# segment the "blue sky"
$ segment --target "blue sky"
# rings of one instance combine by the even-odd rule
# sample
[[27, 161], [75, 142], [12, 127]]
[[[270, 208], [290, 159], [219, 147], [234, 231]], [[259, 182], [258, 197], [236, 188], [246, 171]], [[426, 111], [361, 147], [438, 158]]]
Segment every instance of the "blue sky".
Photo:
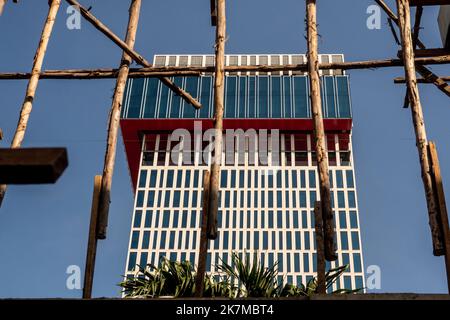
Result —
[[[101, 173], [105, 145], [107, 118], [114, 86], [114, 80], [68, 81], [45, 81], [40, 83], [23, 146], [64, 146], [68, 148], [70, 166], [56, 185], [36, 186], [10, 186], [3, 206], [0, 210], [0, 297], [81, 297], [81, 291], [66, 289], [66, 268], [70, 265], [84, 266], [85, 254], [94, 175]], [[382, 292], [447, 292], [443, 257], [433, 257], [424, 195], [410, 112], [402, 108], [405, 90], [403, 86], [393, 84], [393, 78], [404, 74], [401, 68], [350, 72], [354, 122], [353, 141], [365, 266], [379, 265], [382, 273]], [[228, 53], [302, 53], [306, 52], [304, 21], [304, 1], [228, 0]], [[149, 61], [154, 54], [176, 54], [213, 53], [214, 30], [209, 24], [209, 1], [166, 0], [162, 1], [144, 1], [136, 47]], [[374, 2], [367, 0], [323, 0], [317, 5], [321, 53], [344, 53], [347, 61], [395, 57], [397, 49], [383, 14], [381, 30], [369, 30], [366, 26], [366, 8]], [[99, 242], [94, 290], [94, 296], [117, 296], [120, 290], [117, 286], [124, 269], [132, 213], [133, 195], [122, 141], [119, 141], [113, 186], [108, 239]], [[46, 69], [72, 68], [116, 67], [120, 59], [120, 50], [84, 20], [80, 31], [66, 29], [67, 6], [64, 2], [57, 20], [44, 65]], [[47, 10], [47, 1], [24, 1], [18, 4], [8, 3], [1, 18], [0, 71], [29, 71]], [[421, 85], [421, 96], [429, 138], [437, 143], [447, 196], [450, 180], [450, 147], [448, 143], [450, 110], [448, 98], [431, 85]], [[5, 135], [0, 147], [7, 147], [11, 141], [26, 87], [26, 81], [2, 81], [0, 85], [0, 125]], [[126, 28], [129, 0], [83, 0], [85, 6], [93, 5], [92, 12], [122, 37]], [[426, 7], [423, 20], [422, 40], [429, 47], [441, 47], [436, 21], [437, 10]], [[447, 75], [450, 70], [449, 66], [432, 66], [438, 74]], [[395, 1], [387, 1], [393, 9]]]

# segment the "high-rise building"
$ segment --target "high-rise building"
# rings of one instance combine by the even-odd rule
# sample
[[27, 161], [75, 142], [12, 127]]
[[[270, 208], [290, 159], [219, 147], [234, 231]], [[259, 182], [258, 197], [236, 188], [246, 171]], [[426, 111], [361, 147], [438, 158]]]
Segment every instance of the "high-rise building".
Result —
[[[286, 276], [285, 281], [295, 284], [304, 283], [316, 274], [316, 257], [313, 203], [319, 198], [318, 183], [307, 75], [299, 71], [265, 73], [245, 72], [227, 73], [225, 86], [224, 155], [225, 162], [221, 169], [220, 185], [221, 189], [218, 221], [219, 235], [216, 241], [210, 241], [207, 272], [215, 272], [221, 258], [229, 263], [232, 251], [252, 256], [256, 252], [266, 266], [278, 262], [279, 277]], [[199, 99], [203, 107], [197, 111], [155, 78], [129, 80], [123, 105], [121, 125], [135, 196], [135, 201], [126, 269], [127, 274], [132, 273], [136, 265], [157, 264], [161, 256], [180, 261], [197, 262], [200, 236], [203, 173], [209, 169], [208, 131], [213, 125], [213, 78], [210, 73], [201, 76], [175, 77], [174, 82]], [[364, 286], [364, 276], [351, 138], [352, 123], [348, 76], [341, 70], [323, 70], [321, 74], [321, 82], [324, 122], [329, 159], [332, 203], [335, 219], [338, 261], [326, 264], [328, 268], [349, 263], [350, 268], [333, 288], [360, 288]], [[226, 55], [227, 66], [300, 64], [306, 61], [305, 55]], [[159, 55], [154, 58], [154, 66], [213, 66], [214, 55]], [[320, 62], [343, 62], [343, 54], [319, 55]]]

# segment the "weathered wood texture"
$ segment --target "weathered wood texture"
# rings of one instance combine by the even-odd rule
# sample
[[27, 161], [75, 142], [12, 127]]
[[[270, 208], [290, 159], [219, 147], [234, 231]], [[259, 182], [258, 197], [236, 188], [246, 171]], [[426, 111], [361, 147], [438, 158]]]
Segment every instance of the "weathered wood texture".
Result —
[[9, 148], [2, 148], [0, 151], [0, 183], [5, 184], [48, 184], [55, 183], [68, 166], [68, 160], [66, 148], [17, 148], [13, 149]]
[[328, 156], [326, 146], [322, 110], [322, 104], [320, 90], [320, 80], [318, 64], [318, 42], [316, 10], [316, 0], [306, 0], [307, 23], [308, 61], [308, 68], [311, 104], [311, 109], [314, 126], [314, 142], [317, 158], [317, 162], [319, 177], [319, 186], [322, 209], [324, 234], [325, 254], [327, 260], [332, 261], [337, 259], [334, 243], [334, 236], [333, 215], [331, 207], [331, 198], [328, 163]]
[[208, 212], [210, 189], [210, 171], [205, 171], [203, 179], [203, 196], [201, 228], [200, 242], [199, 255], [196, 278], [196, 286], [195, 297], [202, 297], [204, 290], [204, 282], [206, 271], [207, 266], [208, 240], [207, 230], [208, 224]]
[[448, 215], [446, 204], [445, 195], [439, 163], [437, 150], [434, 142], [430, 141], [428, 144], [429, 155], [431, 164], [435, 190], [436, 190], [436, 200], [438, 204], [439, 212], [440, 223], [442, 236], [445, 246], [445, 261], [447, 278], [448, 290], [450, 295], [450, 233]]
[[93, 283], [95, 270], [95, 264], [97, 248], [97, 232], [98, 212], [99, 198], [101, 187], [101, 182], [102, 176], [98, 175], [94, 179], [94, 185], [92, 201], [90, 222], [87, 248], [85, 270], [84, 278], [83, 295], [82, 294], [83, 299], [90, 299], [92, 296]]
[[[129, 73], [129, 78], [134, 78], [157, 77], [164, 76], [168, 77], [183, 76], [198, 76], [203, 73], [215, 73], [215, 67], [152, 67], [148, 68], [144, 67], [142, 68], [130, 68]], [[40, 79], [112, 79], [117, 78], [120, 69], [68, 69], [66, 70], [46, 70], [40, 74]], [[400, 59], [387, 59], [383, 60], [375, 60], [333, 63], [323, 63], [319, 64], [319, 70], [352, 70], [373, 69], [391, 67], [403, 67], [403, 61]], [[275, 66], [262, 65], [248, 66], [227, 66], [224, 68], [225, 72], [254, 72], [307, 71], [307, 64]], [[450, 55], [444, 55], [442, 56], [415, 58], [416, 65], [428, 64], [431, 65], [448, 64], [450, 61]], [[29, 79], [32, 75], [29, 73], [0, 73], [0, 80], [18, 80]]]
[[[65, 0], [70, 4], [79, 10], [80, 14], [98, 30], [101, 32], [111, 40], [130, 56], [136, 62], [145, 67], [151, 67], [151, 63], [150, 63], [141, 55], [123, 41], [98, 19], [85, 8], [79, 4], [79, 2], [75, 0]], [[160, 80], [164, 84], [177, 94], [181, 96], [185, 101], [193, 106], [197, 109], [201, 108], [201, 104], [188, 93], [174, 84], [173, 81], [166, 77], [161, 77]]]
[[420, 161], [423, 183], [426, 197], [431, 231], [433, 243], [433, 251], [435, 255], [441, 255], [444, 250], [444, 245], [440, 236], [438, 217], [438, 211], [431, 173], [430, 163], [428, 155], [427, 144], [427, 138], [424, 121], [422, 108], [418, 89], [415, 70], [414, 57], [411, 32], [410, 8], [407, 0], [396, 0], [398, 12], [398, 19], [401, 36], [402, 44], [403, 59], [405, 64], [405, 68], [410, 105], [416, 138], [416, 143]]
[[[123, 52], [112, 103], [109, 116], [106, 151], [105, 153], [104, 166], [102, 176], [102, 186], [100, 194], [99, 211], [99, 216], [97, 230], [97, 237], [100, 239], [106, 239], [109, 211], [112, 180], [115, 162], [117, 142], [120, 122], [120, 116], [126, 83], [128, 76], [129, 68], [132, 62], [132, 58], [127, 52]], [[135, 44], [141, 5], [141, 0], [132, 0], [129, 11], [129, 18], [126, 36], [126, 43], [128, 47], [133, 48]]]
[[325, 264], [324, 245], [324, 234], [322, 216], [321, 208], [322, 206], [320, 201], [316, 201], [314, 207], [315, 226], [316, 240], [317, 271], [318, 293], [321, 294], [325, 294], [326, 292], [325, 270], [326, 266]]
[[[19, 119], [11, 145], [11, 148], [20, 148], [26, 131], [34, 100], [44, 59], [47, 48], [61, 2], [61, 0], [52, 0], [50, 3], [49, 9], [37, 50], [35, 55], [31, 74], [26, 91], [25, 97], [22, 105]], [[6, 192], [7, 186], [3, 183], [0, 187], [0, 207]]]
[[212, 158], [210, 181], [210, 193], [208, 213], [209, 213], [208, 224], [208, 239], [217, 239], [217, 218], [219, 202], [219, 186], [220, 172], [222, 157], [223, 135], [224, 97], [225, 75], [225, 52], [226, 30], [226, 7], [225, 0], [217, 0], [217, 21], [216, 32], [215, 55], [215, 67], [214, 90], [214, 127], [215, 133], [214, 140], [214, 154]]
[[[414, 25], [412, 37], [413, 45], [413, 50], [416, 50], [419, 38], [419, 36], [421, 21], [423, 13], [423, 7], [419, 5], [416, 10]], [[408, 108], [409, 104], [409, 97], [408, 88], [406, 88], [406, 92], [404, 100], [404, 108]]]

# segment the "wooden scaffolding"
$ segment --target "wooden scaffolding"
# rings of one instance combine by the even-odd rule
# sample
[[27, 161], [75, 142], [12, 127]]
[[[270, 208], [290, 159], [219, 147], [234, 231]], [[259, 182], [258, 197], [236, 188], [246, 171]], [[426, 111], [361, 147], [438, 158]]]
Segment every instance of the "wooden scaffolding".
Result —
[[[215, 46], [215, 67], [155, 67], [134, 49], [142, 0], [131, 0], [126, 37], [122, 40], [80, 3], [75, 0], [65, 0], [68, 4], [77, 9], [84, 18], [120, 48], [123, 53], [117, 69], [42, 70], [42, 65], [57, 14], [61, 5], [62, 0], [48, 0], [49, 9], [31, 71], [30, 73], [0, 73], [0, 80], [29, 80], [17, 127], [9, 150], [20, 148], [24, 138], [39, 80], [48, 79], [117, 79], [109, 115], [106, 150], [102, 175], [95, 177], [83, 294], [83, 298], [91, 298], [93, 281], [97, 240], [106, 238], [111, 189], [118, 137], [120, 116], [127, 78], [155, 77], [194, 108], [201, 109], [201, 104], [187, 92], [177, 86], [169, 77], [190, 76], [199, 76], [206, 72], [214, 74], [214, 128], [216, 135], [214, 150], [222, 150], [222, 140], [224, 109], [224, 81], [226, 72], [244, 72], [303, 71], [309, 75], [310, 98], [314, 128], [314, 147], [317, 154], [317, 168], [319, 175], [320, 201], [316, 202], [315, 208], [318, 255], [318, 266], [319, 292], [325, 293], [324, 280], [325, 260], [332, 261], [337, 258], [334, 240], [333, 212], [331, 206], [328, 160], [323, 119], [319, 70], [339, 69], [344, 70], [395, 67], [404, 67], [405, 78], [396, 78], [395, 83], [406, 83], [405, 107], [410, 107], [428, 212], [434, 255], [445, 257], [448, 287], [450, 293], [450, 235], [446, 205], [436, 146], [427, 137], [418, 87], [418, 83], [429, 83], [450, 97], [449, 77], [435, 75], [426, 65], [450, 63], [450, 48], [426, 48], [419, 36], [423, 6], [450, 5], [450, 0], [396, 0], [397, 14], [382, 0], [374, 0], [387, 15], [393, 31], [398, 27], [401, 47], [396, 58], [379, 60], [344, 62], [319, 63], [316, 0], [306, 0], [307, 62], [303, 64], [272, 66], [266, 65], [242, 66], [225, 66], [226, 22], [226, 0], [210, 0], [210, 11], [211, 25], [216, 29]], [[219, 176], [222, 160], [221, 152], [215, 152], [210, 169], [204, 177], [204, 196], [197, 282], [197, 297], [202, 295], [208, 248], [208, 240], [217, 238], [217, 219], [219, 196]], [[0, 206], [6, 192], [6, 185], [0, 180]], [[411, 7], [416, 7], [414, 24], [411, 28]], [[0, 0], [0, 15], [7, 1]], [[139, 64], [141, 68], [130, 68], [133, 61]], [[417, 79], [416, 73], [422, 77]]]

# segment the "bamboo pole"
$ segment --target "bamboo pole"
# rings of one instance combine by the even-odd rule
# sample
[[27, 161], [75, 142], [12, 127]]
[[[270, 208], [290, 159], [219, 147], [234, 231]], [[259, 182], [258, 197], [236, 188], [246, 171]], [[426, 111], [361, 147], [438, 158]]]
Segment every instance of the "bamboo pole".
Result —
[[396, 0], [397, 2], [399, 28], [401, 35], [403, 59], [405, 64], [405, 72], [407, 83], [410, 105], [415, 132], [418, 151], [421, 166], [422, 178], [426, 197], [431, 231], [433, 243], [433, 251], [435, 255], [441, 255], [444, 249], [439, 228], [438, 217], [438, 212], [435, 199], [435, 193], [433, 189], [433, 182], [427, 148], [427, 138], [422, 110], [415, 71], [414, 56], [412, 41], [410, 21], [410, 8], [408, 0]]
[[311, 109], [314, 125], [314, 141], [317, 158], [317, 162], [319, 177], [319, 182], [320, 196], [322, 208], [324, 235], [325, 255], [327, 260], [332, 261], [337, 259], [334, 243], [334, 238], [333, 215], [331, 207], [331, 197], [329, 177], [328, 158], [325, 142], [325, 135], [322, 112], [322, 106], [320, 90], [320, 80], [318, 64], [317, 20], [316, 15], [316, 0], [306, 0], [307, 26], [308, 58], [308, 67], [310, 91]]
[[315, 226], [316, 240], [317, 272], [318, 294], [326, 294], [325, 268], [324, 244], [324, 234], [323, 223], [322, 218], [321, 205], [320, 201], [316, 201], [314, 206]]
[[96, 234], [98, 218], [98, 214], [99, 196], [101, 188], [101, 181], [102, 177], [100, 175], [96, 175], [94, 181], [94, 187], [91, 210], [90, 227], [89, 225], [88, 243], [86, 257], [85, 274], [84, 278], [83, 295], [83, 299], [89, 299], [92, 297], [93, 279], [94, 281], [95, 264], [97, 248], [97, 239]]
[[203, 206], [202, 215], [200, 244], [199, 253], [199, 257], [197, 269], [196, 280], [196, 286], [195, 297], [202, 297], [204, 290], [204, 282], [206, 271], [207, 264], [208, 244], [208, 237], [207, 233], [208, 221], [208, 210], [210, 190], [209, 191], [210, 183], [210, 173], [207, 169], [204, 174], [203, 181]]
[[[98, 30], [111, 40], [130, 56], [136, 62], [145, 67], [151, 67], [151, 63], [150, 63], [141, 55], [123, 41], [98, 19], [85, 8], [81, 6], [79, 2], [75, 0], [65, 0], [75, 8], [79, 10], [80, 14]], [[173, 81], [166, 77], [161, 77], [160, 80], [163, 83], [178, 95], [180, 95], [186, 102], [190, 104], [197, 109], [201, 109], [201, 104], [188, 93], [184, 90], [175, 85]]]
[[[215, 67], [156, 67], [130, 68], [129, 73], [129, 78], [134, 78], [157, 77], [164, 76], [168, 77], [185, 76], [199, 76], [203, 73], [211, 74], [215, 72]], [[55, 70], [46, 70], [40, 73], [40, 80], [47, 79], [65, 79], [69, 80], [98, 79], [116, 79], [120, 69], [104, 68], [106, 69], [77, 69]], [[319, 70], [351, 70], [372, 69], [394, 67], [403, 67], [403, 61], [400, 59], [385, 59], [383, 60], [372, 60], [348, 62], [330, 63], [323, 63], [319, 64]], [[273, 66], [265, 65], [243, 66], [227, 66], [224, 68], [225, 72], [254, 72], [307, 71], [307, 63], [302, 64]], [[445, 55], [441, 56], [415, 58], [416, 65], [438, 65], [450, 63], [450, 55]], [[31, 78], [31, 73], [10, 72], [12, 73], [0, 73], [0, 80], [23, 80]], [[441, 77], [442, 80], [448, 81], [449, 77]]]
[[[128, 78], [129, 68], [132, 62], [132, 58], [127, 52], [123, 52], [121, 62], [120, 70], [118, 75], [109, 118], [108, 129], [107, 142], [102, 179], [102, 186], [100, 194], [99, 211], [99, 217], [97, 231], [97, 238], [102, 239], [106, 239], [110, 201], [110, 196], [115, 160], [120, 120], [120, 116], [127, 78]], [[126, 35], [126, 43], [128, 47], [133, 48], [135, 44], [141, 5], [141, 0], [131, 0], [129, 12], [129, 20]]]
[[[56, 18], [61, 2], [61, 0], [52, 0], [49, 4], [49, 9], [40, 40], [34, 59], [31, 75], [26, 91], [25, 97], [22, 105], [19, 119], [13, 139], [11, 144], [11, 148], [20, 148], [26, 131], [35, 96], [39, 81], [39, 77], [50, 38]], [[0, 207], [5, 195], [7, 187], [6, 185], [0, 185]]]
[[214, 91], [214, 103], [215, 107], [214, 116], [214, 128], [215, 132], [214, 151], [214, 155], [212, 159], [210, 182], [210, 195], [208, 213], [209, 214], [207, 231], [209, 239], [217, 239], [217, 218], [219, 202], [219, 187], [220, 171], [222, 156], [223, 125], [224, 107], [225, 57], [226, 21], [225, 0], [217, 0], [217, 4], [216, 8], [217, 14], [216, 39], [215, 48], [215, 68]]

